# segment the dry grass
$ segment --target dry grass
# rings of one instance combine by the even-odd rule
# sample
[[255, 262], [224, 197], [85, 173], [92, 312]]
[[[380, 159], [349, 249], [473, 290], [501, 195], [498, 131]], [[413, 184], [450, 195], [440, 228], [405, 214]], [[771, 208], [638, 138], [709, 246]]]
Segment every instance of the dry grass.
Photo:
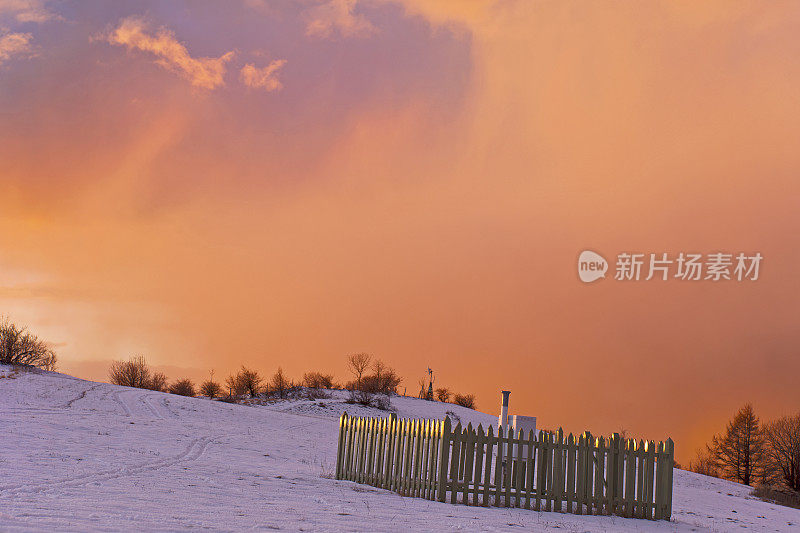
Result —
[[757, 487], [752, 491], [752, 495], [757, 497], [764, 501], [775, 504], [793, 508], [800, 509], [800, 493], [785, 488], [762, 485], [762, 486]]

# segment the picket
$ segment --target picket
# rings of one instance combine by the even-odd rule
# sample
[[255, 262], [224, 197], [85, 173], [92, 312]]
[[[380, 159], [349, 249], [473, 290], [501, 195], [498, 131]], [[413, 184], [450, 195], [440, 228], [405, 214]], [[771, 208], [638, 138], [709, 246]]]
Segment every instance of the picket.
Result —
[[480, 492], [481, 478], [483, 471], [484, 447], [486, 443], [485, 433], [481, 424], [479, 424], [476, 433], [475, 449], [474, 470], [473, 476], [472, 503], [474, 505], [480, 505], [479, 496]]
[[544, 496], [544, 489], [546, 477], [545, 474], [545, 460], [546, 450], [545, 441], [547, 434], [543, 433], [537, 444], [538, 463], [536, 469], [536, 486], [537, 488], [534, 509], [538, 512], [541, 508], [541, 502]]
[[614, 514], [629, 517], [669, 520], [671, 516], [674, 446], [672, 439], [661, 442], [622, 439], [619, 434], [596, 438], [587, 432], [575, 438], [571, 433], [565, 438], [563, 431], [525, 434], [510, 427], [493, 428], [452, 426], [449, 417], [441, 421], [399, 419], [393, 415], [387, 418], [350, 417], [346, 412], [340, 417], [335, 479], [354, 481], [389, 489], [406, 495], [445, 502], [458, 504], [543, 509], [582, 514]]
[[494, 455], [492, 450], [495, 442], [495, 439], [493, 433], [493, 428], [491, 425], [488, 429], [486, 437], [486, 456], [484, 474], [484, 483], [482, 503], [483, 506], [490, 506], [490, 493], [492, 469], [492, 463]]
[[437, 490], [437, 499], [441, 502], [445, 502], [446, 496], [448, 463], [449, 449], [452, 437], [451, 434], [451, 423], [449, 417], [446, 417], [442, 426], [439, 460], [439, 478]]
[[554, 436], [555, 440], [553, 452], [553, 509], [560, 512], [562, 508], [562, 498], [563, 492], [562, 488], [564, 475], [563, 470], [563, 431], [560, 427], [558, 431]]
[[624, 516], [629, 518], [633, 517], [634, 513], [635, 484], [636, 468], [635, 452], [636, 448], [636, 444], [634, 440], [630, 439], [626, 439], [625, 444], [625, 493]]
[[452, 434], [452, 442], [450, 464], [450, 473], [449, 478], [451, 481], [450, 485], [451, 491], [451, 499], [450, 503], [456, 503], [457, 499], [459, 472], [461, 464], [460, 456], [461, 448], [461, 442], [463, 435], [463, 431], [460, 423], [458, 423]]
[[653, 510], [654, 506], [653, 497], [654, 469], [655, 453], [655, 444], [652, 440], [647, 442], [646, 473], [645, 490], [646, 518], [652, 518]]
[[494, 488], [495, 486], [494, 503], [495, 506], [501, 506], [502, 478], [503, 471], [504, 451], [505, 446], [504, 441], [504, 430], [507, 429], [500, 425], [497, 432], [497, 451], [494, 470]]
[[523, 431], [521, 429], [517, 435], [518, 444], [516, 444], [516, 474], [514, 482], [515, 503], [515, 507], [519, 508], [522, 507], [524, 483], [525, 465], [523, 462], [523, 448], [525, 443]]
[[566, 487], [566, 503], [566, 512], [571, 513], [573, 508], [573, 504], [575, 496], [575, 479], [576, 457], [575, 440], [572, 434], [570, 433], [567, 439], [567, 458]]
[[514, 429], [511, 425], [506, 433], [505, 446], [505, 461], [502, 466], [503, 472], [503, 482], [504, 504], [505, 507], [510, 507], [511, 499], [511, 474], [513, 458], [513, 445]]
[[664, 503], [665, 501], [665, 508], [662, 519], [669, 521], [671, 517], [672, 505], [673, 478], [674, 470], [674, 443], [672, 439], [668, 437], [666, 444], [667, 462], [668, 466], [665, 470], [664, 482], [665, 488]]

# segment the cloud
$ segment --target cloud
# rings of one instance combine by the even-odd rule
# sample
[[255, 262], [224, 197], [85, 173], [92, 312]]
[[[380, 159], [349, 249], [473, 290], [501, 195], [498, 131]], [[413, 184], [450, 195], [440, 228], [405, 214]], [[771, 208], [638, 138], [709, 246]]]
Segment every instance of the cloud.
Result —
[[262, 88], [269, 92], [279, 90], [283, 87], [281, 83], [277, 78], [277, 71], [286, 64], [286, 60], [272, 60], [266, 67], [259, 68], [252, 64], [247, 64], [240, 70], [240, 80], [247, 86], [253, 88]]
[[46, 8], [43, 1], [39, 0], [0, 0], [0, 15], [6, 14], [10, 14], [19, 22], [30, 22], [41, 23], [49, 20], [61, 18]]
[[32, 54], [32, 49], [30, 43], [34, 37], [29, 33], [10, 33], [0, 36], [0, 65], [13, 56], [27, 54]]
[[377, 28], [363, 15], [353, 13], [358, 0], [330, 0], [320, 5], [309, 9], [304, 12], [306, 20], [306, 36], [322, 38], [330, 38], [337, 34], [343, 37], [367, 37], [377, 32]]
[[186, 47], [176, 39], [174, 33], [166, 28], [159, 28], [155, 34], [148, 33], [146, 24], [143, 19], [136, 17], [129, 17], [122, 20], [118, 26], [107, 37], [107, 41], [112, 44], [126, 46], [129, 50], [136, 49], [150, 53], [157, 57], [156, 62], [163, 67], [177, 73], [190, 81], [193, 85], [208, 89], [213, 89], [224, 85], [224, 76], [226, 72], [225, 64], [233, 58], [234, 52], [228, 52], [217, 58], [211, 58], [207, 57], [195, 58], [190, 55]]

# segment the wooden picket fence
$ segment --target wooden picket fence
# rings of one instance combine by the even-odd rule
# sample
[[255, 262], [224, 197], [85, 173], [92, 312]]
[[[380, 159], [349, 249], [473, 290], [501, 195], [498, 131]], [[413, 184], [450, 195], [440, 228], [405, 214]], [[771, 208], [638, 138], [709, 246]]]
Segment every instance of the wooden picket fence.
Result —
[[486, 506], [513, 507], [549, 511], [561, 511], [579, 514], [614, 514], [627, 517], [669, 520], [671, 515], [674, 445], [671, 439], [661, 443], [623, 439], [617, 434], [608, 439], [585, 433], [576, 438], [571, 434], [564, 439], [563, 431], [514, 436], [513, 427], [504, 433], [502, 426], [495, 435], [491, 425], [485, 433], [482, 426], [462, 428], [460, 423], [453, 429], [450, 420], [425, 420], [349, 417], [345, 412], [340, 419], [336, 477], [387, 489], [406, 495], [444, 502]]

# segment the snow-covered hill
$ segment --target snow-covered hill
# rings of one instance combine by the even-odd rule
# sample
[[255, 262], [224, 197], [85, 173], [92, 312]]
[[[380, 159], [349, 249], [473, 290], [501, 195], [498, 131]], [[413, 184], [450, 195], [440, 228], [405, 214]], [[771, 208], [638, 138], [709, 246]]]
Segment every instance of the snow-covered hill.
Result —
[[[374, 415], [380, 412], [344, 404], [341, 394], [329, 399], [278, 402], [267, 406], [242, 406], [90, 382], [57, 373], [35, 372], [13, 373], [7, 366], [0, 371], [0, 530], [162, 530], [205, 529], [223, 530], [276, 529], [295, 531], [422, 531], [431, 530], [506, 531], [558, 529], [564, 531], [800, 531], [800, 511], [768, 504], [748, 496], [748, 488], [676, 469], [673, 522], [653, 522], [615, 517], [593, 517], [510, 509], [468, 507], [411, 498], [367, 486], [333, 480], [338, 415], [345, 409], [353, 415]], [[392, 401], [400, 417], [442, 417], [448, 409], [466, 422], [490, 424], [496, 417], [450, 405], [398, 397]]]

